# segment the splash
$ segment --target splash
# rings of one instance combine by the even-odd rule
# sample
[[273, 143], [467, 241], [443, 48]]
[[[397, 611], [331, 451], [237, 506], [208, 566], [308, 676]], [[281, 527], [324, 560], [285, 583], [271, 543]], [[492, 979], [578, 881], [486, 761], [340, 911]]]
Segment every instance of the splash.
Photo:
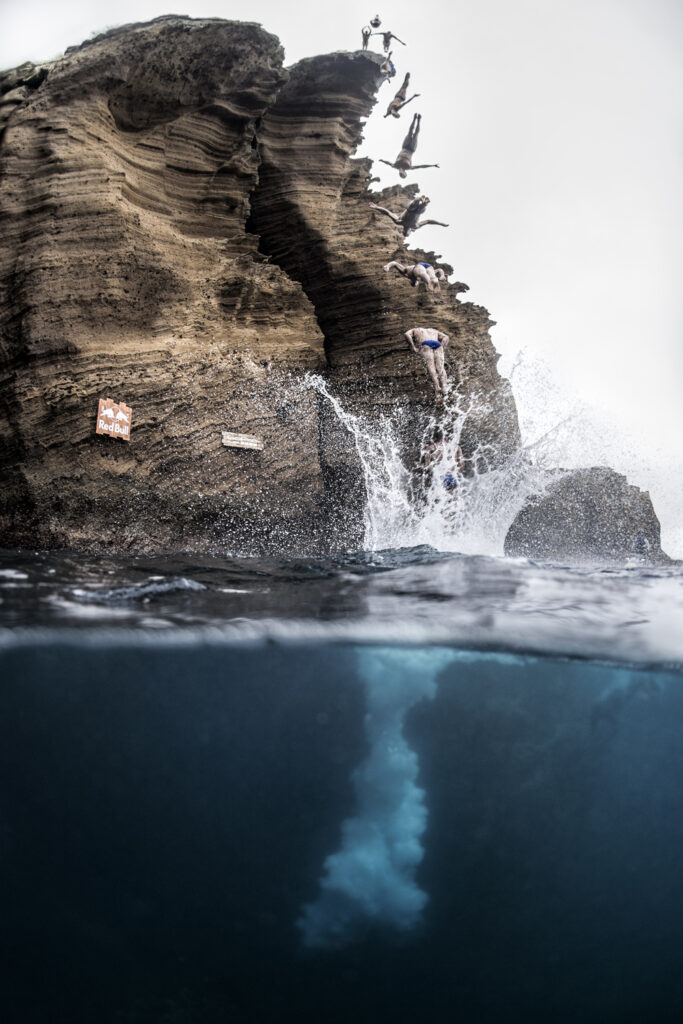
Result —
[[[370, 424], [345, 409], [321, 377], [309, 373], [303, 382], [327, 400], [355, 446], [364, 477], [366, 496], [364, 549], [373, 550], [428, 545], [439, 550], [475, 554], [502, 555], [506, 532], [530, 494], [541, 493], [557, 473], [548, 458], [550, 431], [499, 465], [490, 446], [480, 445], [464, 465], [458, 458], [461, 435], [470, 415], [484, 411], [483, 401], [471, 395], [467, 400], [457, 389], [452, 389], [437, 417], [427, 423], [421, 441], [421, 457], [418, 466], [406, 466], [400, 441], [403, 411], [396, 414], [397, 418], [382, 416], [377, 424]], [[433, 444], [436, 429], [442, 434], [438, 445]]]
[[297, 923], [304, 945], [313, 948], [338, 949], [360, 938], [369, 925], [384, 925], [404, 933], [417, 925], [429, 897], [417, 884], [414, 876], [423, 856], [422, 838], [428, 821], [423, 791], [417, 784], [419, 760], [402, 735], [406, 713], [420, 701], [435, 697], [437, 673], [456, 656], [454, 652], [435, 649], [412, 651], [367, 648], [358, 652], [358, 668], [366, 693], [367, 709], [365, 730], [370, 749], [367, 759], [351, 775], [357, 803], [356, 815], [343, 822], [341, 848], [325, 860], [318, 899], [305, 906]]
[[412, 512], [411, 474], [402, 461], [395, 428], [389, 417], [382, 416], [377, 427], [372, 428], [361, 419], [344, 409], [339, 399], [330, 392], [324, 379], [315, 374], [306, 374], [304, 385], [312, 388], [329, 402], [337, 418], [351, 436], [363, 471], [367, 495], [365, 514], [365, 550], [376, 550], [402, 546], [406, 523], [410, 520]]

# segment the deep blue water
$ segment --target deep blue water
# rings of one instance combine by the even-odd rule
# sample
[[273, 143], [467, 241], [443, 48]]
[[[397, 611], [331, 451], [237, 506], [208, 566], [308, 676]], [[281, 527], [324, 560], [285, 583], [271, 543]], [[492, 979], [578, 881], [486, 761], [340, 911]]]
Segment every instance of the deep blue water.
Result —
[[214, 559], [104, 559], [7, 553], [0, 557], [0, 850], [3, 1019], [13, 1023], [122, 1022], [444, 1022], [673, 1022], [683, 1018], [683, 695], [680, 569], [572, 570], [492, 559], [462, 558], [418, 550], [295, 563]]

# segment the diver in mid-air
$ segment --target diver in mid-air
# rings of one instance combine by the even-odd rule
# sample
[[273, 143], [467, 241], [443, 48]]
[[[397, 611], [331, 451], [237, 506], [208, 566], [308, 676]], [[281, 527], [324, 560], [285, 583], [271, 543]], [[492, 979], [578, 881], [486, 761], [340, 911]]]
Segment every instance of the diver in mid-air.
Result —
[[446, 274], [441, 268], [435, 269], [429, 262], [420, 262], [413, 264], [403, 264], [395, 260], [384, 265], [383, 270], [388, 273], [393, 269], [397, 270], [400, 276], [405, 277], [414, 287], [418, 287], [420, 283], [424, 284], [429, 292], [440, 292], [440, 282], [446, 280]]
[[408, 87], [410, 80], [410, 72], [405, 75], [402, 86], [395, 95], [394, 99], [389, 104], [384, 117], [392, 116], [399, 119], [401, 109], [415, 98], [419, 97], [420, 94], [413, 94], [410, 99], [406, 99]]
[[390, 31], [384, 32], [375, 32], [374, 35], [382, 35], [382, 43], [384, 52], [387, 53], [390, 49], [394, 39], [403, 45], [407, 45]]
[[401, 227], [404, 237], [424, 226], [435, 225], [449, 227], [447, 223], [431, 219], [420, 220], [420, 216], [426, 209], [430, 201], [427, 196], [422, 195], [413, 199], [401, 215], [396, 215], [391, 211], [374, 203], [369, 203], [370, 208], [386, 215], [396, 224]]
[[380, 85], [396, 76], [396, 69], [391, 59], [392, 53], [390, 52], [386, 57], [380, 67], [380, 72], [383, 76]]
[[420, 128], [421, 120], [421, 114], [415, 114], [408, 133], [404, 140], [402, 149], [396, 159], [393, 163], [382, 159], [380, 161], [393, 168], [398, 170], [400, 177], [405, 178], [408, 170], [412, 170], [433, 167], [439, 167], [439, 164], [417, 165], [412, 165], [412, 157], [416, 150]]

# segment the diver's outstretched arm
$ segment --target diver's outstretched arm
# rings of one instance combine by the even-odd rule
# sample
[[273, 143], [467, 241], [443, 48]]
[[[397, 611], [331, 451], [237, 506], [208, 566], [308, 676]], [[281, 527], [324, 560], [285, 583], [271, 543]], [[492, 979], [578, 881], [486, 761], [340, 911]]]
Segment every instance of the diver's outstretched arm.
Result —
[[424, 226], [429, 225], [436, 225], [448, 227], [449, 224], [435, 220], [431, 219], [426, 219], [418, 222], [417, 226], [412, 230], [416, 230]]
[[403, 102], [399, 108], [399, 109], [403, 109], [403, 107], [404, 107], [414, 99], [419, 97], [421, 95], [416, 93], [408, 99]]
[[395, 162], [391, 162], [387, 161], [384, 159], [380, 158], [378, 162], [382, 162], [395, 169]]
[[427, 165], [413, 165], [410, 169], [414, 170], [434, 167], [438, 168], [440, 164], [429, 164]]
[[389, 108], [383, 117], [393, 116], [398, 117], [398, 113], [409, 103], [415, 98], [419, 97], [421, 94], [414, 94], [413, 96], [399, 104], [394, 107], [394, 103], [390, 104]]
[[392, 33], [392, 38], [400, 43], [405, 46], [406, 44]]
[[393, 213], [389, 210], [378, 205], [373, 203], [369, 203], [369, 206], [373, 209], [379, 212], [383, 213], [389, 217], [397, 224], [401, 223], [400, 219]]

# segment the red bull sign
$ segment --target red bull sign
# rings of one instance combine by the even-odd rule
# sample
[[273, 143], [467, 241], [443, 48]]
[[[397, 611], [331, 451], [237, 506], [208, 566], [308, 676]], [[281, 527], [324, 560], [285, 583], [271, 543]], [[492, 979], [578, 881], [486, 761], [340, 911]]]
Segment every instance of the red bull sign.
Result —
[[115, 403], [110, 399], [100, 399], [97, 416], [96, 429], [96, 434], [103, 434], [129, 441], [132, 421], [132, 409], [123, 403]]

